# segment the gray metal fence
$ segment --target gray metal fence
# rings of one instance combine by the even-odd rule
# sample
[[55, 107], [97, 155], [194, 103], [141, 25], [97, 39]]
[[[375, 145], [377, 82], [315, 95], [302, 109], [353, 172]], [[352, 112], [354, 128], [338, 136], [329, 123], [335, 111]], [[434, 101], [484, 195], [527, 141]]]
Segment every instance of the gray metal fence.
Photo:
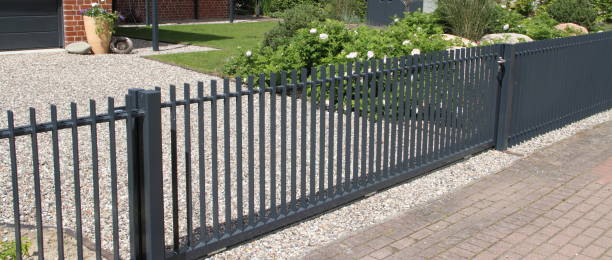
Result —
[[[60, 243], [67, 236], [61, 232], [68, 230], [76, 236], [79, 259], [83, 257], [84, 240], [92, 239], [91, 249], [98, 258], [195, 259], [296, 222], [441, 167], [475, 153], [494, 147], [501, 149], [581, 118], [612, 107], [612, 87], [608, 71], [612, 66], [612, 32], [514, 45], [497, 45], [382, 60], [375, 60], [271, 74], [182, 87], [182, 98], [177, 98], [176, 87], [151, 90], [129, 90], [124, 107], [116, 107], [110, 98], [107, 113], [98, 115], [92, 101], [88, 117], [78, 117], [73, 103], [69, 120], [57, 120], [56, 107], [51, 107], [51, 123], [37, 123], [35, 111], [31, 110], [29, 125], [15, 127], [12, 113], [8, 112], [8, 129], [0, 130], [0, 142], [5, 142], [9, 151], [5, 165], [10, 166], [12, 185], [2, 188], [14, 196], [12, 213], [16, 241], [21, 241], [21, 222], [33, 223], [38, 230], [36, 242], [43, 249], [44, 219], [53, 219]], [[93, 212], [83, 215], [80, 181], [85, 171], [93, 186], [90, 195]], [[52, 151], [48, 163], [39, 163], [38, 138], [49, 132]], [[40, 189], [41, 172], [45, 173], [48, 166], [55, 184], [50, 195]], [[35, 200], [32, 205], [20, 205], [23, 188], [32, 185]], [[70, 169], [59, 167], [63, 157], [71, 158]], [[23, 145], [30, 146], [31, 154], [19, 154]], [[25, 207], [35, 207], [35, 213], [22, 215]], [[90, 128], [83, 144], [81, 128]], [[63, 142], [70, 145], [69, 154], [62, 153]], [[57, 253], [61, 259], [64, 248], [58, 242]], [[55, 207], [41, 203], [50, 198]], [[117, 121], [125, 121], [125, 128], [118, 128]], [[25, 175], [32, 176], [33, 183], [23, 179]], [[73, 192], [66, 194], [66, 184]], [[63, 201], [68, 195], [76, 199]], [[69, 178], [74, 181], [60, 185]]]

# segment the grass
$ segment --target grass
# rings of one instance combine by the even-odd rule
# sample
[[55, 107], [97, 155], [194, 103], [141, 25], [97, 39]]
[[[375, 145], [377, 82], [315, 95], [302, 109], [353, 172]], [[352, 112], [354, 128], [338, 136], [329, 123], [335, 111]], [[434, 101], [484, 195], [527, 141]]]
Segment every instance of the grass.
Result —
[[612, 31], [612, 23], [606, 23], [608, 24], [604, 24], [603, 27], [603, 31]]
[[[148, 56], [149, 58], [203, 72], [216, 75], [222, 75], [222, 69], [224, 65], [230, 57], [243, 53], [247, 50], [256, 48], [259, 43], [263, 40], [264, 34], [277, 24], [277, 22], [252, 22], [248, 23], [220, 24], [166, 25], [168, 26], [160, 26], [159, 35], [160, 41], [165, 42], [187, 44], [217, 48], [221, 50], [215, 51], [197, 52], [159, 55]], [[151, 40], [151, 27], [119, 27], [116, 34], [128, 37]]]

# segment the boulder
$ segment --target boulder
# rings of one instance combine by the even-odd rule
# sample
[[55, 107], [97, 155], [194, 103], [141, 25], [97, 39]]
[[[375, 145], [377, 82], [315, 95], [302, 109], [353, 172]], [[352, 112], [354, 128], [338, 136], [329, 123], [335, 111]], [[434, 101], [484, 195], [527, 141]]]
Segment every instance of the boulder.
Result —
[[83, 41], [79, 42], [72, 43], [66, 46], [65, 49], [68, 53], [77, 54], [89, 54], [91, 51], [91, 46], [86, 42], [81, 42]]
[[456, 41], [461, 42], [464, 46], [469, 47], [475, 46], [478, 45], [474, 42], [468, 39], [450, 34], [442, 34], [442, 39], [448, 41]]
[[562, 31], [570, 32], [570, 35], [586, 34], [589, 32], [588, 31], [585, 27], [572, 23], [562, 23], [557, 25], [553, 28], [555, 28]]
[[496, 33], [494, 34], [488, 34], [482, 37], [483, 38], [479, 41], [481, 42], [492, 43], [505, 43], [514, 44], [524, 42], [530, 42], [534, 40], [525, 35], [516, 33]]

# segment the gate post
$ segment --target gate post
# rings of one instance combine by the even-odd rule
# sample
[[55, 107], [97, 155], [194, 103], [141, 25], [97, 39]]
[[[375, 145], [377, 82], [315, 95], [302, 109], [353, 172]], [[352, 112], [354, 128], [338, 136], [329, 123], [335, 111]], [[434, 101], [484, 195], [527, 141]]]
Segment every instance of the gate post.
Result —
[[130, 194], [130, 232], [132, 243], [132, 255], [133, 259], [161, 260], [165, 259], [164, 220], [163, 195], [161, 119], [161, 95], [159, 91], [136, 89], [130, 89], [128, 97], [128, 108], [133, 108], [142, 113], [142, 115], [134, 116], [132, 120], [128, 120], [128, 167]]
[[513, 72], [514, 64], [515, 48], [513, 44], [504, 44], [500, 46], [502, 55], [499, 61], [500, 66], [499, 75], [499, 88], [497, 100], [498, 106], [495, 133], [495, 145], [496, 149], [502, 151], [507, 149], [512, 115], [512, 103], [514, 84]]

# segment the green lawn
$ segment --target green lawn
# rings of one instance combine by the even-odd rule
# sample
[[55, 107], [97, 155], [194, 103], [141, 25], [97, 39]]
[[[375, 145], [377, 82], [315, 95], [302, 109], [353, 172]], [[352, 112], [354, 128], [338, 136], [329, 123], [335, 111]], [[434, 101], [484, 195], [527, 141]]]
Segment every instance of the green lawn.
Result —
[[607, 23], [609, 24], [604, 24], [604, 31], [612, 31], [612, 23]]
[[[150, 58], [164, 62], [211, 74], [220, 75], [224, 64], [231, 57], [247, 50], [255, 48], [263, 39], [264, 34], [277, 24], [277, 22], [251, 22], [249, 23], [219, 24], [170, 25], [166, 26], [160, 26], [159, 35], [160, 41], [166, 42], [188, 44], [217, 48], [221, 50], [217, 51], [197, 52], [160, 55], [149, 56]], [[135, 38], [151, 40], [151, 27], [119, 27], [116, 34]]]

